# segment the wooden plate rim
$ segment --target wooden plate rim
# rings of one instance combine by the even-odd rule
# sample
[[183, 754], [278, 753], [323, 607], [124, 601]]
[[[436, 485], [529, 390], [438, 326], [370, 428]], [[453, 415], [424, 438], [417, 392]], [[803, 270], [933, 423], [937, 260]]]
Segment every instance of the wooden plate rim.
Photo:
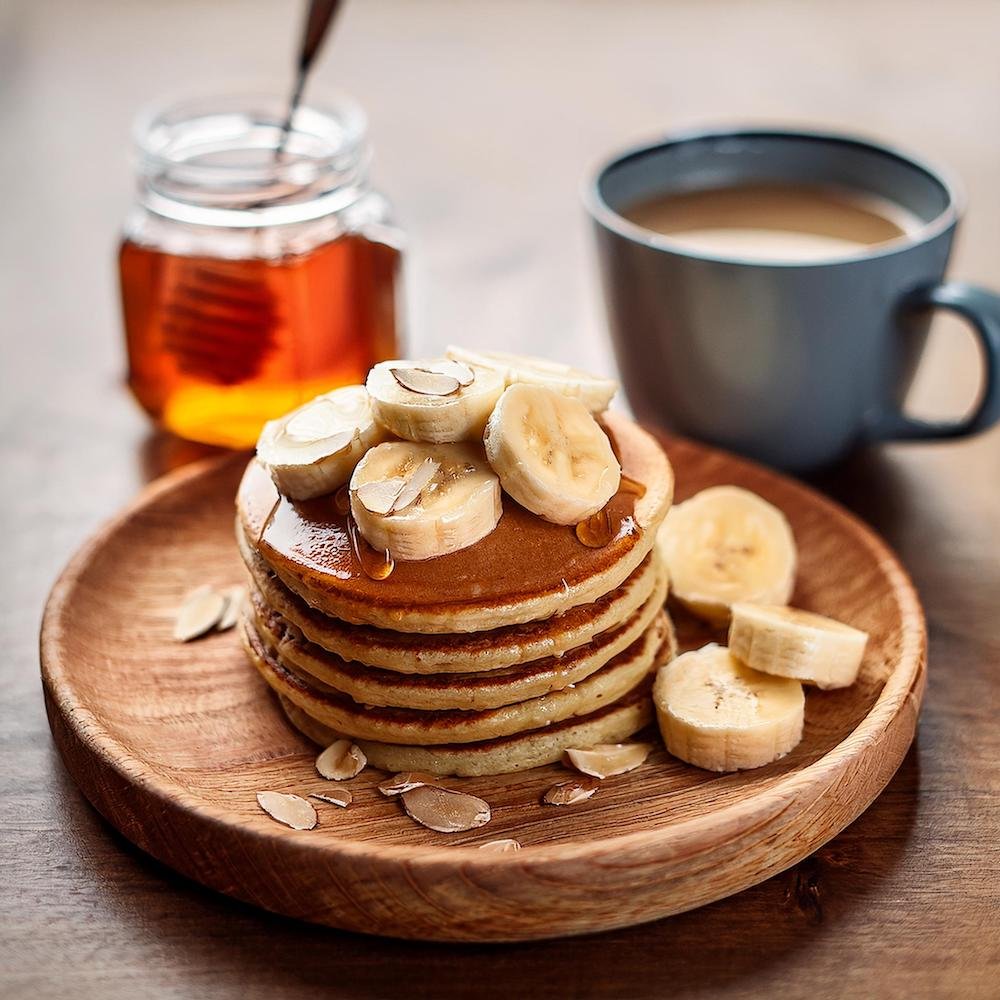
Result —
[[[913, 583], [892, 550], [871, 528], [846, 509], [802, 483], [756, 463], [705, 445], [653, 432], [659, 441], [691, 447], [775, 481], [803, 495], [810, 505], [848, 523], [886, 573], [900, 606], [904, 626], [900, 656], [880, 695], [856, 729], [819, 759], [782, 779], [750, 800], [738, 801], [707, 813], [656, 828], [577, 842], [526, 846], [514, 854], [480, 852], [476, 845], [445, 846], [378, 844], [346, 838], [333, 843], [301, 837], [295, 848], [328, 856], [332, 852], [367, 860], [405, 862], [406, 867], [454, 869], [458, 850], [463, 868], [493, 870], [499, 865], [586, 860], [590, 854], [604, 854], [611, 845], [619, 852], [638, 853], [651, 846], [680, 848], [700, 841], [704, 829], [735, 823], [745, 830], [793, 799], [800, 787], [827, 783], [881, 737], [907, 704], [914, 701], [918, 710], [926, 658], [926, 623]], [[144, 488], [136, 497], [85, 541], [56, 580], [45, 606], [40, 635], [41, 676], [48, 695], [75, 737], [126, 783], [134, 785], [140, 779], [142, 792], [172, 809], [178, 807], [226, 830], [239, 829], [241, 835], [287, 847], [287, 830], [264, 831], [235, 820], [232, 813], [191, 798], [182, 786], [143, 763], [140, 771], [124, 769], [118, 761], [133, 754], [83, 704], [73, 703], [74, 685], [58, 654], [70, 598], [82, 572], [111, 536], [164, 493], [231, 463], [249, 460], [246, 453], [206, 458], [164, 475]]]

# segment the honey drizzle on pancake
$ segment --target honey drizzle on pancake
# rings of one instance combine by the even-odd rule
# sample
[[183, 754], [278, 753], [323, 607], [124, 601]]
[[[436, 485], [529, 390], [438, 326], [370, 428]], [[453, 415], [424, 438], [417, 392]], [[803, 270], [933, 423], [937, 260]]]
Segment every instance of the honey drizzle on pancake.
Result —
[[619, 491], [633, 495], [636, 499], [640, 499], [646, 494], [646, 486], [642, 483], [624, 474], [621, 474], [619, 487]]
[[[385, 589], [390, 601], [409, 606], [414, 600], [413, 591], [426, 595], [419, 600], [433, 600], [460, 602], [467, 599], [470, 585], [475, 587], [479, 600], [511, 600], [511, 590], [517, 594], [549, 588], [560, 574], [574, 585], [592, 562], [584, 553], [620, 548], [622, 556], [640, 541], [645, 531], [634, 519], [635, 501], [645, 490], [624, 474], [618, 491], [607, 505], [612, 525], [620, 525], [608, 544], [597, 547], [586, 546], [573, 531], [541, 520], [505, 496], [503, 516], [493, 533], [469, 548], [424, 562], [398, 562], [387, 576], [371, 577], [354, 551], [344, 506], [349, 504], [348, 488], [308, 501], [293, 501], [276, 493], [273, 483], [260, 465], [252, 462], [241, 486], [240, 508], [263, 559], [273, 567], [303, 581], [306, 586], [375, 596], [372, 585]], [[603, 421], [599, 421], [621, 462], [615, 434]], [[385, 570], [385, 556], [379, 555], [366, 563], [371, 568]], [[525, 550], [533, 554], [526, 561]]]
[[[630, 515], [621, 515], [616, 524], [611, 511], [611, 501], [605, 507], [576, 525], [575, 532], [579, 542], [591, 548], [600, 548], [606, 546], [623, 531], [632, 531], [635, 523]], [[643, 484], [622, 474], [616, 497], [624, 494], [634, 496], [637, 500], [645, 494], [646, 489]]]
[[[396, 563], [387, 548], [381, 555], [363, 538], [350, 512], [350, 498], [349, 485], [345, 484], [336, 491], [333, 498], [334, 507], [338, 513], [346, 518], [348, 531], [354, 556], [364, 572], [371, 580], [385, 580], [393, 571]], [[621, 533], [634, 530], [635, 524], [630, 515], [622, 515], [613, 519], [610, 500], [606, 506], [575, 526], [577, 539], [587, 547], [598, 548], [606, 546]], [[615, 496], [630, 495], [637, 499], [645, 494], [645, 486], [622, 473], [618, 490]], [[273, 508], [257, 541], [259, 543], [274, 512]]]
[[378, 581], [385, 579], [394, 571], [395, 561], [387, 548], [381, 554], [365, 540], [357, 526], [353, 516], [348, 512], [346, 516], [347, 520], [347, 528], [354, 556], [364, 572], [369, 578]]
[[348, 483], [338, 489], [334, 495], [334, 506], [338, 513], [346, 518], [346, 524], [354, 556], [363, 571], [369, 578], [377, 581], [386, 579], [393, 571], [396, 562], [387, 548], [381, 555], [365, 540], [358, 528], [350, 510], [350, 488]]
[[345, 484], [336, 491], [334, 498], [334, 505], [337, 512], [343, 516], [349, 515], [350, 511], [350, 491], [349, 484]]
[[262, 525], [256, 541], [259, 546], [265, 534], [268, 529], [281, 502], [281, 495], [279, 493]]
[[[354, 561], [367, 577], [375, 581], [385, 580], [394, 570], [395, 562], [388, 549], [380, 553], [365, 540], [358, 529], [355, 521], [350, 512], [350, 500], [349, 487], [346, 483], [336, 491], [331, 499], [328, 495], [306, 502], [311, 506], [318, 503], [331, 502], [337, 513], [344, 518], [350, 547]], [[275, 520], [275, 514], [282, 500], [280, 494], [265, 521], [257, 541], [258, 546], [269, 544], [265, 536]], [[309, 522], [298, 508], [304, 503], [290, 502], [292, 508], [296, 513], [296, 524], [301, 527]]]

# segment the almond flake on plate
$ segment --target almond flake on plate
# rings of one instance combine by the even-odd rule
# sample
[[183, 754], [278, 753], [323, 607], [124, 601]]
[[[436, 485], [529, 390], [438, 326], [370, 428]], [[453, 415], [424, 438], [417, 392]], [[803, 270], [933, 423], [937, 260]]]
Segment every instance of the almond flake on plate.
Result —
[[315, 799], [323, 802], [339, 806], [345, 808], [351, 804], [353, 800], [353, 795], [349, 789], [345, 788], [333, 788], [328, 794], [310, 793], [309, 798]]
[[399, 795], [414, 788], [424, 785], [435, 785], [438, 780], [436, 776], [419, 772], [402, 772], [382, 781], [377, 787], [380, 792], [387, 796]]
[[360, 748], [347, 739], [342, 739], [336, 741], [324, 750], [316, 759], [315, 766], [320, 775], [330, 780], [347, 780], [356, 776], [363, 770], [367, 763], [367, 758]]
[[174, 639], [181, 642], [186, 642], [203, 635], [216, 626], [225, 613], [227, 601], [226, 596], [207, 585], [203, 585], [190, 592], [185, 598], [175, 620], [173, 635]]
[[438, 832], [447, 833], [462, 832], [485, 825], [491, 818], [490, 806], [484, 800], [468, 794], [432, 785], [421, 784], [402, 793], [401, 798], [405, 810], [410, 817], [420, 824]]
[[595, 779], [573, 779], [559, 782], [551, 786], [544, 794], [542, 798], [542, 803], [557, 806], [573, 805], [591, 798], [597, 792], [599, 785]]
[[631, 771], [644, 763], [652, 748], [648, 743], [631, 743], [629, 744], [603, 744], [585, 749], [568, 749], [566, 753], [569, 760], [575, 768], [585, 774], [601, 779]]
[[430, 458], [426, 458], [410, 475], [396, 497], [391, 507], [391, 512], [396, 513], [403, 510], [417, 500], [424, 488], [429, 483], [440, 468], [440, 463]]
[[492, 853], [511, 853], [520, 851], [522, 846], [519, 841], [512, 839], [498, 839], [479, 845], [479, 850], [483, 850]]
[[317, 815], [313, 806], [303, 798], [297, 795], [270, 791], [256, 793], [257, 803], [271, 818], [295, 830], [309, 830], [315, 828], [317, 821]]
[[360, 485], [355, 492], [358, 499], [365, 508], [372, 513], [384, 515], [390, 512], [406, 482], [402, 477], [393, 477], [387, 480], [367, 482]]
[[389, 370], [397, 383], [405, 389], [422, 395], [441, 396], [447, 396], [455, 393], [462, 387], [459, 379], [454, 376], [417, 368], [393, 368]]

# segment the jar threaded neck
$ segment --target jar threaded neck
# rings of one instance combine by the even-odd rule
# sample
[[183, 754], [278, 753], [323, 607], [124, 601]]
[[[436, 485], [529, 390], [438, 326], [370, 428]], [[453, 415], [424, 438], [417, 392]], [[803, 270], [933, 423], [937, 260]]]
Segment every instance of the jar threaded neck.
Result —
[[361, 108], [348, 98], [338, 97], [321, 105], [311, 104], [298, 108], [283, 151], [279, 153], [285, 109], [279, 98], [249, 94], [240, 94], [177, 103], [148, 111], [138, 118], [134, 131], [141, 199], [149, 210], [180, 222], [241, 228], [306, 221], [346, 207], [367, 193], [370, 152], [366, 137], [366, 120]]

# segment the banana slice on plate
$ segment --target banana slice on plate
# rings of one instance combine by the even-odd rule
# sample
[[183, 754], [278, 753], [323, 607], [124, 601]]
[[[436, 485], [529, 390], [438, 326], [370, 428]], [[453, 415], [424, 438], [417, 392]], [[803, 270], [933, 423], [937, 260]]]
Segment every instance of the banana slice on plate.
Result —
[[377, 550], [387, 550], [395, 560], [424, 560], [451, 553], [476, 543], [496, 527], [502, 512], [499, 482], [476, 445], [452, 443], [438, 445], [406, 442], [386, 442], [369, 451], [358, 464], [350, 481], [350, 510], [363, 537]]
[[800, 742], [803, 733], [805, 700], [802, 685], [796, 680], [763, 674], [742, 664], [724, 647], [711, 643], [698, 650], [681, 655], [659, 670], [652, 692], [661, 733], [669, 753], [688, 763], [711, 771], [732, 771], [760, 767], [784, 756]]
[[257, 457], [268, 470], [280, 492], [293, 499], [307, 499], [331, 492], [348, 481], [356, 465], [368, 449], [382, 441], [386, 435], [375, 419], [365, 386], [347, 386], [319, 396], [281, 418], [266, 423], [257, 442]]
[[478, 352], [450, 345], [446, 351], [446, 357], [459, 362], [479, 368], [494, 370], [502, 376], [507, 386], [517, 383], [540, 385], [567, 396], [579, 399], [593, 414], [605, 411], [618, 388], [618, 383], [613, 379], [592, 375], [567, 365], [536, 357], [515, 355], [503, 352]]
[[408, 361], [397, 360], [379, 363], [369, 373], [366, 386], [371, 396], [375, 417], [392, 433], [407, 440], [441, 443], [481, 439], [486, 422], [504, 388], [502, 376], [490, 369], [475, 369], [463, 363], [447, 359]]
[[693, 613], [714, 625], [728, 624], [732, 604], [740, 601], [767, 604], [787, 604], [793, 590], [797, 555], [794, 538], [788, 521], [780, 510], [750, 491], [734, 486], [716, 486], [704, 490], [670, 510], [658, 534], [657, 545], [670, 573], [672, 594]]
[[542, 386], [518, 383], [505, 390], [489, 419], [484, 438], [487, 456], [504, 489], [521, 505], [544, 519], [557, 524], [575, 524], [602, 509], [618, 490], [622, 471], [608, 438], [589, 411], [581, 402]]
[[752, 668], [769, 674], [796, 679], [823, 689], [846, 687], [856, 680], [869, 636], [864, 632], [822, 615], [778, 605], [763, 605], [740, 603], [733, 605], [729, 637], [729, 647], [733, 655]]

